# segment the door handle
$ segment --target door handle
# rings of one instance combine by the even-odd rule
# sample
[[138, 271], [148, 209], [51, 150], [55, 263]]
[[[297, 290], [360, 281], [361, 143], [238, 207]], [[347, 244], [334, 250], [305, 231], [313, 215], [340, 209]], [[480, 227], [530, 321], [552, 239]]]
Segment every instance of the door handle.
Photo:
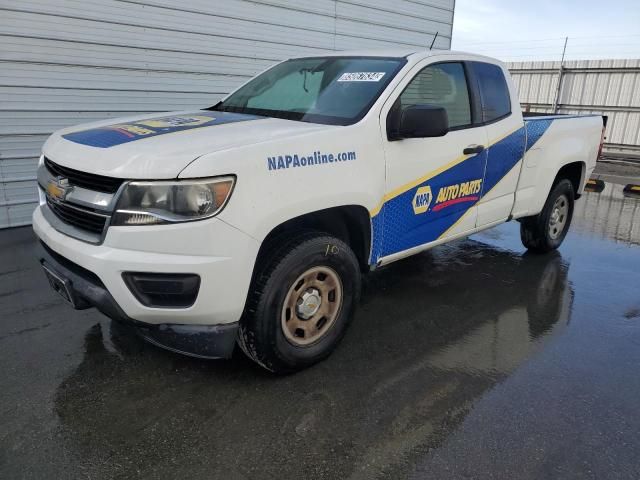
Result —
[[471, 145], [464, 149], [463, 152], [464, 155], [471, 155], [478, 154], [482, 153], [485, 149], [485, 146], [481, 145]]

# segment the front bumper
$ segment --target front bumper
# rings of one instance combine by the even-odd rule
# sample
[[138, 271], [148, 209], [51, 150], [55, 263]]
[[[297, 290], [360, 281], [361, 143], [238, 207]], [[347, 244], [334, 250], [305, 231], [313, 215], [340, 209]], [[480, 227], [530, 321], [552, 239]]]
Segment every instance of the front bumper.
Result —
[[107, 316], [114, 320], [129, 324], [147, 341], [163, 348], [179, 353], [202, 358], [229, 358], [233, 352], [238, 326], [237, 322], [228, 324], [207, 326], [203, 325], [160, 324], [156, 325], [147, 324], [134, 320], [126, 315], [97, 276], [57, 254], [42, 243], [39, 248], [40, 261], [49, 268], [68, 281], [76, 308], [83, 309], [94, 307]]
[[[214, 325], [235, 322], [239, 320], [243, 310], [259, 245], [257, 241], [235, 228], [216, 218], [183, 224], [136, 227], [109, 227], [103, 243], [99, 245], [90, 244], [70, 237], [55, 230], [44, 218], [41, 210], [49, 207], [45, 205], [37, 208], [33, 216], [33, 228], [38, 237], [54, 252], [96, 275], [127, 316], [141, 322], [152, 324], [178, 323], [183, 324]], [[194, 304], [187, 308], [176, 309], [147, 307], [138, 301], [127, 286], [122, 276], [126, 272], [197, 274], [201, 279], [199, 293]]]
[[[135, 324], [140, 333], [150, 341], [169, 349], [201, 357], [227, 357], [233, 348], [238, 322], [243, 310], [259, 245], [257, 241], [235, 228], [216, 218], [183, 224], [139, 227], [110, 227], [102, 245], [90, 244], [67, 236], [54, 229], [46, 220], [42, 212], [45, 205], [37, 208], [33, 216], [33, 229], [44, 245], [41, 257], [51, 268], [71, 281], [74, 293], [79, 298], [78, 307], [93, 306], [111, 318]], [[199, 292], [194, 304], [187, 308], [154, 308], [143, 305], [128, 288], [123, 278], [125, 272], [197, 274], [201, 280]]]

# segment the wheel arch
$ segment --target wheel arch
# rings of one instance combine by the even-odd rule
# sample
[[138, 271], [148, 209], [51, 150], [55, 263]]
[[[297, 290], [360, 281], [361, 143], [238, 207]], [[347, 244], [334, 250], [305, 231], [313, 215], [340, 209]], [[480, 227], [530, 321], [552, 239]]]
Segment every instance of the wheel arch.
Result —
[[586, 177], [588, 170], [585, 161], [577, 160], [579, 161], [570, 162], [557, 166], [546, 165], [539, 168], [532, 186], [532, 192], [529, 197], [525, 197], [520, 201], [528, 203], [526, 213], [517, 215], [518, 219], [525, 218], [537, 215], [541, 212], [549, 196], [557, 184], [564, 179], [569, 180], [572, 184], [576, 200], [580, 198], [586, 181]]
[[586, 174], [586, 163], [582, 161], [567, 163], [561, 167], [556, 175], [556, 176], [547, 195], [548, 196], [553, 189], [554, 186], [562, 180], [565, 179], [569, 180], [573, 186], [576, 199], [580, 198], [582, 192], [582, 188], [586, 180], [585, 176]]
[[360, 205], [345, 205], [315, 211], [291, 218], [274, 227], [266, 236], [262, 242], [257, 256], [256, 269], [266, 250], [271, 248], [273, 244], [294, 233], [306, 230], [315, 230], [333, 235], [348, 244], [355, 254], [361, 269], [365, 273], [369, 268], [369, 259], [371, 248], [371, 218], [368, 210]]

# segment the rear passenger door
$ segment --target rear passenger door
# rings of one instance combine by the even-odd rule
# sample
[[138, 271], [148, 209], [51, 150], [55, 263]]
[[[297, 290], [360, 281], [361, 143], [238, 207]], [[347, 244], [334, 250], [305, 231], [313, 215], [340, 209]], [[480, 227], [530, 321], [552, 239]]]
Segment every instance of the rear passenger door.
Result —
[[486, 126], [489, 143], [482, 188], [482, 197], [478, 205], [477, 226], [481, 227], [505, 221], [511, 213], [515, 198], [515, 194], [521, 169], [525, 146], [525, 135], [522, 116], [519, 110], [513, 111], [514, 108], [519, 109], [519, 101], [515, 94], [515, 89], [511, 86], [508, 72], [500, 65], [481, 62], [469, 62], [476, 82], [481, 104], [480, 121]]

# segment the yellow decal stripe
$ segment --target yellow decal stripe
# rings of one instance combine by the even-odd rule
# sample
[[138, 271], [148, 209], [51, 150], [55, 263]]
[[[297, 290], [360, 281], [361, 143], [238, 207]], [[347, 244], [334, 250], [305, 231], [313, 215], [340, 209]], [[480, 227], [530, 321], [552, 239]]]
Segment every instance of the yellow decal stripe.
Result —
[[436, 241], [441, 239], [449, 235], [450, 232], [456, 228], [471, 211], [473, 211], [473, 208], [470, 208], [452, 225], [441, 235], [436, 240]]
[[[370, 211], [371, 218], [379, 214], [385, 203], [395, 198], [438, 175], [458, 165], [474, 155], [462, 155], [449, 163], [419, 178], [405, 184], [387, 193], [376, 207]], [[503, 140], [522, 128], [523, 127], [519, 127], [489, 143], [489, 148]]]
[[[473, 209], [471, 208], [464, 213], [462, 217], [458, 220], [438, 238], [438, 240], [443, 238], [449, 234], [454, 228], [458, 226], [461, 222]], [[504, 179], [504, 178], [499, 182], [491, 189], [487, 192], [482, 195], [483, 199], [488, 195], [496, 188], [499, 186]], [[519, 165], [521, 161], [519, 161], [505, 176], [505, 177]], [[480, 205], [484, 202], [482, 200], [476, 205]]]
[[489, 143], [490, 146], [492, 146], [500, 142], [508, 137], [514, 133], [518, 131], [524, 127], [517, 127], [508, 133], [490, 142]]
[[489, 191], [485, 192], [483, 192], [481, 196], [481, 200], [477, 204], [480, 205], [487, 202], [486, 197], [488, 196], [503, 183], [508, 175], [515, 169], [519, 166], [522, 161], [522, 159], [521, 159], [502, 177], [500, 181], [493, 186]]
[[380, 211], [384, 203], [408, 191], [426, 181], [461, 163], [472, 156], [470, 155], [464, 155], [459, 157], [446, 165], [404, 185], [386, 194], [381, 202], [375, 209], [371, 211], [371, 217], [376, 216]]

